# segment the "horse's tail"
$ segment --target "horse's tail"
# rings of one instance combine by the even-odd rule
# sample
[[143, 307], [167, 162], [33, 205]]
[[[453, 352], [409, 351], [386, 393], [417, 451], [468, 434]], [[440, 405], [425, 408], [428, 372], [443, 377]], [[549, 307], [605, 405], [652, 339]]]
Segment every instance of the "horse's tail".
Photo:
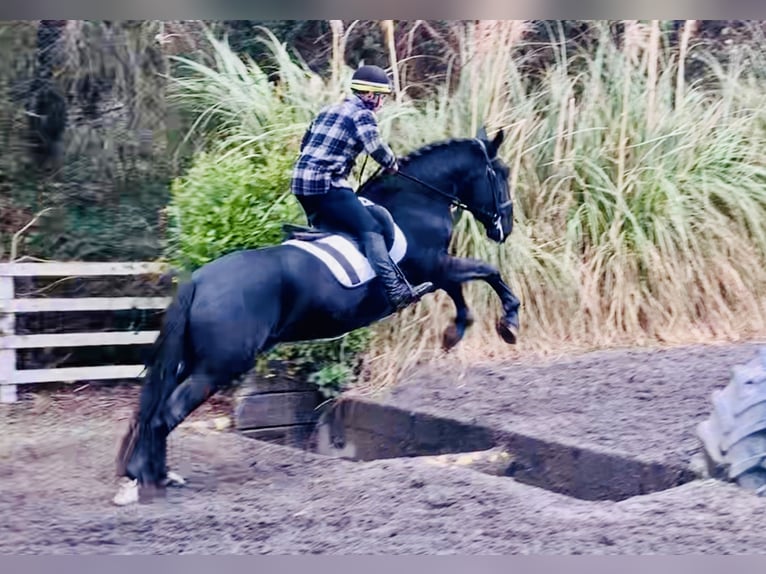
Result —
[[157, 408], [162, 406], [175, 388], [179, 366], [184, 358], [186, 335], [190, 307], [194, 298], [195, 290], [195, 284], [192, 280], [180, 286], [175, 298], [166, 311], [160, 333], [151, 350], [146, 364], [147, 368], [147, 375], [142, 391], [139, 418], [140, 423], [148, 423], [154, 415]]
[[[117, 471], [119, 475], [132, 474], [128, 465], [139, 440], [151, 440], [155, 416], [165, 403], [177, 385], [179, 367], [184, 359], [186, 338], [190, 308], [194, 298], [196, 286], [193, 280], [181, 285], [174, 299], [166, 310], [162, 327], [145, 363], [147, 371], [141, 391], [138, 410], [122, 443], [118, 455]], [[152, 475], [164, 473], [164, 468], [157, 468], [155, 472], [149, 471]], [[164, 467], [164, 460], [156, 461]]]

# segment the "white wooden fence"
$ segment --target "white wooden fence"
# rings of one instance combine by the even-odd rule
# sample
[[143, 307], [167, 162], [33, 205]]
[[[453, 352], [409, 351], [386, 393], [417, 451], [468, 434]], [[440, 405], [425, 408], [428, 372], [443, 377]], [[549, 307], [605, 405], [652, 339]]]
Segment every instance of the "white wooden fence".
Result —
[[159, 331], [130, 331], [16, 335], [15, 330], [15, 313], [79, 311], [110, 311], [140, 309], [164, 309], [171, 300], [165, 297], [46, 298], [15, 298], [14, 277], [29, 276], [43, 277], [119, 276], [162, 273], [168, 269], [164, 264], [147, 262], [118, 263], [102, 262], [53, 262], [49, 263], [10, 263], [0, 264], [0, 402], [9, 403], [17, 401], [17, 384], [134, 378], [139, 376], [143, 370], [143, 365], [120, 365], [16, 370], [17, 349], [149, 344], [156, 339]]

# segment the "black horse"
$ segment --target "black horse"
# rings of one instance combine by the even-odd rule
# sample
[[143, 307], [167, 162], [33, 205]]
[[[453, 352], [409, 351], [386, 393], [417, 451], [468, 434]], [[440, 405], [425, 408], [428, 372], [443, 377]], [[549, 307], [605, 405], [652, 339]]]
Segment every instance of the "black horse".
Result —
[[[393, 312], [378, 280], [367, 270], [353, 263], [353, 253], [343, 256], [340, 235], [305, 231], [280, 245], [230, 253], [196, 270], [189, 281], [182, 284], [166, 312], [159, 337], [152, 348], [136, 416], [121, 445], [117, 468], [125, 483], [114, 501], [119, 504], [137, 501], [139, 485], [162, 486], [171, 478], [165, 465], [167, 435], [195, 409], [216, 392], [227, 387], [253, 367], [256, 357], [279, 343], [333, 338], [387, 317]], [[389, 249], [399, 252], [400, 269], [412, 283], [430, 282], [453, 298], [457, 316], [443, 336], [446, 349], [457, 344], [473, 320], [462, 293], [462, 283], [481, 278], [493, 288], [502, 302], [503, 316], [497, 321], [497, 331], [508, 344], [515, 343], [519, 326], [518, 311], [520, 303], [494, 267], [481, 261], [447, 254], [453, 230], [453, 205], [471, 212], [484, 225], [488, 238], [501, 244], [513, 230], [513, 207], [507, 182], [509, 170], [496, 154], [505, 136], [501, 130], [491, 141], [482, 127], [476, 139], [457, 139], [426, 146], [400, 160], [400, 173], [375, 176], [359, 189], [359, 196], [376, 204], [369, 208], [386, 224]]]

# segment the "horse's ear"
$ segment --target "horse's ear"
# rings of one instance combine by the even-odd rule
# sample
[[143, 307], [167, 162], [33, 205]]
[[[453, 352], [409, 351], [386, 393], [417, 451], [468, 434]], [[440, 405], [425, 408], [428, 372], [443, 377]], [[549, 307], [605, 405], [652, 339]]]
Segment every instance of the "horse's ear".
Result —
[[499, 149], [505, 138], [505, 134], [502, 129], [498, 131], [494, 138], [491, 142], [489, 148], [490, 156], [494, 157]]

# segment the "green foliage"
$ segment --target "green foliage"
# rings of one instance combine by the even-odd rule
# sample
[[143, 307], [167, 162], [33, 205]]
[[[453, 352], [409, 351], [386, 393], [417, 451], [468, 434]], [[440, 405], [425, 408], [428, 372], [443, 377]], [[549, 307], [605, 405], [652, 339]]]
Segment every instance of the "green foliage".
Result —
[[[758, 21], [700, 21], [686, 53], [681, 53], [682, 21], [662, 21], [655, 41], [648, 33], [648, 22], [598, 21], [526, 21], [530, 28], [518, 37], [509, 33], [510, 21], [396, 21], [396, 48], [403, 99], [391, 98], [379, 115], [383, 135], [399, 155], [438, 139], [473, 136], [478, 123], [507, 130], [501, 154], [512, 167], [516, 221], [514, 235], [502, 247], [488, 243], [483, 227], [467, 214], [458, 220], [452, 253], [484, 259], [497, 266], [523, 304], [521, 349], [557, 346], [562, 342], [591, 345], [763, 335], [766, 323], [766, 233], [766, 114], [762, 105], [766, 68], [764, 24]], [[329, 21], [241, 21], [212, 24], [227, 31], [234, 47], [208, 33], [203, 21], [68, 21], [59, 36], [42, 34], [39, 20], [1, 22], [0, 112], [0, 257], [7, 257], [11, 236], [43, 209], [51, 210], [23, 235], [19, 254], [51, 259], [110, 260], [152, 259], [165, 252], [177, 266], [190, 270], [232, 250], [277, 243], [283, 221], [303, 221], [302, 211], [288, 192], [288, 178], [302, 132], [319, 107], [344, 95], [351, 70], [361, 58], [388, 68], [389, 53], [378, 21], [344, 21], [343, 54], [335, 54]], [[423, 350], [435, 349], [454, 308], [438, 294], [392, 320], [332, 342], [282, 346], [268, 356], [285, 358], [331, 396], [360, 377], [363, 364], [375, 364], [375, 384]], [[43, 162], [30, 153], [28, 106], [34, 101], [41, 56], [53, 73], [52, 81], [67, 101], [67, 123], [54, 156]], [[460, 348], [507, 353], [492, 329], [498, 299], [487, 285], [473, 281], [464, 290], [477, 322]], [[368, 160], [366, 174], [353, 174], [363, 179], [378, 167]], [[163, 238], [163, 206], [168, 217], [167, 237]], [[336, 71], [337, 57], [349, 66]]]
[[160, 204], [146, 200], [142, 206], [131, 202], [121, 203], [109, 209], [94, 205], [73, 205], [63, 206], [43, 216], [37, 229], [29, 234], [26, 244], [27, 250], [38, 253], [44, 253], [54, 260], [105, 261], [150, 260], [162, 252], [162, 241], [158, 235]]
[[173, 182], [171, 190], [172, 197], [168, 210], [168, 224], [169, 258], [177, 265], [185, 269], [194, 269], [231, 251], [276, 244], [282, 239], [281, 224], [288, 221], [298, 221], [303, 217], [298, 202], [289, 194], [290, 157], [284, 154], [275, 154], [258, 161], [240, 155], [202, 152], [197, 155], [193, 164], [186, 174]]
[[[164, 91], [166, 58], [155, 38], [161, 24], [157, 21], [119, 22], [69, 20], [65, 21], [16, 21], [0, 23], [0, 49], [8, 56], [0, 67], [0, 191], [9, 198], [11, 215], [24, 213], [24, 218], [0, 214], [0, 233], [14, 233], [41, 211], [49, 210], [23, 237], [18, 255], [37, 256], [45, 259], [128, 260], [156, 258], [162, 251], [159, 212], [166, 202], [171, 174], [167, 148], [168, 116]], [[55, 93], [62, 95], [67, 117], [62, 132], [48, 142], [46, 154], [33, 145], [34, 115], [47, 116], [46, 108], [36, 108], [42, 84], [49, 84]], [[53, 73], [49, 81], [41, 82], [47, 72]], [[61, 33], [50, 33], [54, 27]]]
[[316, 384], [321, 392], [329, 398], [338, 396], [361, 375], [364, 362], [364, 355], [373, 336], [373, 331], [369, 328], [362, 328], [330, 341], [322, 341], [297, 344], [287, 344], [279, 346], [258, 360], [258, 369], [263, 370], [269, 361], [276, 360], [285, 365], [295, 373], [306, 378], [310, 382]]

